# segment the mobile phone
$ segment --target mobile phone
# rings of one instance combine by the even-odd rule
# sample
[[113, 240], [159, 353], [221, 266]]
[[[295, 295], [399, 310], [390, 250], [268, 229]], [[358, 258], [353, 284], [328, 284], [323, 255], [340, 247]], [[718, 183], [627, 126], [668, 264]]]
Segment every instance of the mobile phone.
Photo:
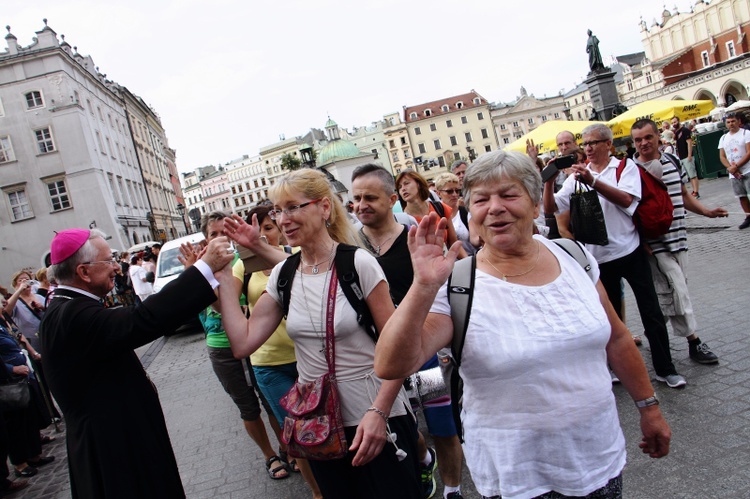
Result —
[[567, 155], [558, 157], [553, 160], [555, 167], [559, 170], [570, 168], [574, 164], [576, 163], [577, 158], [575, 154]]

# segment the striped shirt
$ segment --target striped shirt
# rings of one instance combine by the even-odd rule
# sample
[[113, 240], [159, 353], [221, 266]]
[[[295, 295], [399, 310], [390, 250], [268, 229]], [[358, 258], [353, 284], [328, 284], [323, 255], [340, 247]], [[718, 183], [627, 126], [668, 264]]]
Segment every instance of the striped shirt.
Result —
[[[663, 172], [661, 178], [668, 190], [674, 208], [673, 221], [667, 233], [656, 239], [646, 241], [654, 254], [664, 252], [675, 253], [688, 250], [686, 227], [686, 212], [682, 195], [682, 185], [689, 182], [687, 172], [681, 168], [679, 160], [671, 154], [663, 153], [660, 160]], [[639, 165], [644, 165], [643, 161], [636, 155], [635, 160]]]

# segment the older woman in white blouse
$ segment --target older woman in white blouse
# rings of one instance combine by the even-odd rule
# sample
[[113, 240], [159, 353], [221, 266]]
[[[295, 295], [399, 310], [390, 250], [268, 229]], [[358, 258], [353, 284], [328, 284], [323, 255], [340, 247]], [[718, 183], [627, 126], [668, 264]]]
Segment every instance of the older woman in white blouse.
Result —
[[[472, 217], [471, 224], [486, 245], [477, 253], [473, 300], [461, 361], [461, 374], [464, 384], [462, 419], [467, 463], [478, 491], [487, 498], [577, 497], [620, 498], [626, 452], [606, 363], [610, 364], [641, 411], [642, 451], [656, 458], [669, 453], [670, 430], [660, 412], [642, 359], [625, 325], [617, 317], [598, 278], [597, 262], [587, 254], [595, 282], [571, 256], [543, 237], [532, 235], [533, 223], [539, 212], [540, 173], [525, 155], [500, 151], [483, 155], [468, 168], [464, 182], [464, 197]], [[450, 344], [454, 334], [446, 283], [459, 250], [457, 242], [444, 257], [442, 247], [447, 222], [431, 215], [410, 231], [409, 242], [415, 275], [412, 287], [384, 329], [377, 346], [376, 373], [385, 378], [398, 378], [414, 371], [438, 350]], [[423, 324], [421, 332], [414, 332], [414, 324]]]

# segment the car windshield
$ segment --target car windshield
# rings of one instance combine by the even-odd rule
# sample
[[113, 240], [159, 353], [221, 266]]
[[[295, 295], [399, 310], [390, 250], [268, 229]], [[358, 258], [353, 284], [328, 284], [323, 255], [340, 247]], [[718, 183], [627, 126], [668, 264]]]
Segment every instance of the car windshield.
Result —
[[157, 272], [156, 276], [161, 278], [179, 274], [185, 270], [184, 265], [177, 259], [180, 253], [179, 248], [170, 248], [172, 249], [162, 250], [159, 255]]

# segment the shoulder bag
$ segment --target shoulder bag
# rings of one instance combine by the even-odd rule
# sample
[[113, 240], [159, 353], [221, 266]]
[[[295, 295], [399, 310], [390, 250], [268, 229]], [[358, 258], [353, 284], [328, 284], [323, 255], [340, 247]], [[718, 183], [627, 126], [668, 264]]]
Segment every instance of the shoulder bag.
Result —
[[581, 243], [599, 245], [608, 245], [608, 240], [607, 230], [603, 212], [597, 192], [587, 185], [580, 182], [576, 181], [575, 191], [570, 196], [570, 221], [575, 239]]
[[19, 410], [27, 408], [30, 401], [30, 395], [28, 378], [24, 376], [19, 378], [14, 377], [6, 382], [0, 382], [0, 409], [2, 412]]
[[283, 426], [282, 439], [287, 446], [289, 456], [311, 460], [331, 460], [344, 457], [349, 450], [345, 435], [339, 395], [336, 381], [335, 364], [334, 312], [338, 282], [335, 265], [331, 271], [326, 311], [326, 334], [325, 349], [328, 372], [310, 383], [300, 383], [298, 379], [291, 388], [280, 400], [280, 404], [288, 413]]

